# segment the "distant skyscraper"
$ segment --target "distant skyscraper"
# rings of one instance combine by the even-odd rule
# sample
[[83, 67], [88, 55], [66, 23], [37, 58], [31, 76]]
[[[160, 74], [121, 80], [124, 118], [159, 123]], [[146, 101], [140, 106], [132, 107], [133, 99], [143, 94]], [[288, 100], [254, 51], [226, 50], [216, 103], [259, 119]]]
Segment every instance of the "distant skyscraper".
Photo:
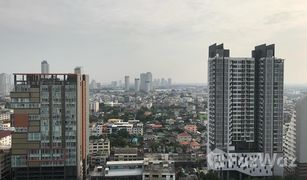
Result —
[[[253, 52], [253, 58], [236, 58], [230, 57], [230, 53], [228, 49], [224, 49], [223, 44], [219, 45], [215, 44], [209, 47], [208, 79], [209, 91], [209, 115], [208, 150], [211, 151], [217, 148], [227, 153], [241, 153], [244, 157], [255, 156], [251, 152], [266, 153], [272, 157], [277, 154], [277, 157], [282, 157], [282, 139], [283, 107], [283, 60], [274, 57], [274, 45], [263, 45], [257, 46]], [[253, 176], [259, 176], [282, 175], [283, 171], [282, 167], [273, 165], [272, 171], [266, 171], [258, 169], [252, 170], [238, 166], [224, 168], [225, 171], [238, 171]]]
[[102, 88], [102, 84], [100, 83], [96, 83], [97, 87], [97, 89], [101, 89]]
[[[116, 82], [118, 81], [112, 81], [111, 83], [111, 87], [114, 88], [116, 88], [118, 83]], [[120, 85], [119, 84], [119, 86], [120, 86]]]
[[17, 129], [12, 135], [12, 171], [16, 180], [27, 179], [85, 179], [87, 171], [88, 139], [89, 103], [88, 76], [80, 73], [80, 69], [76, 68], [74, 74], [50, 74], [50, 76], [46, 76], [42, 74], [14, 74], [15, 86], [14, 92], [11, 92], [11, 106], [14, 110], [12, 125]]
[[12, 80], [11, 75], [3, 73], [1, 73], [0, 76], [0, 96], [5, 96], [9, 95], [10, 92], [12, 88]]
[[49, 70], [49, 66], [48, 62], [44, 60], [44, 61], [41, 62], [41, 72], [42, 74], [46, 74], [50, 73]]
[[172, 79], [170, 78], [168, 78], [168, 86], [171, 86], [172, 84]]
[[83, 74], [83, 67], [79, 66], [78, 66], [76, 68], [75, 66], [74, 73], [77, 74]]
[[306, 129], [307, 125], [307, 109], [306, 111], [307, 103], [307, 97], [306, 95], [297, 103], [296, 108], [296, 147], [297, 167], [297, 171], [296, 173], [298, 177], [298, 180], [303, 180], [307, 179], [307, 153], [307, 145], [306, 141], [307, 137], [307, 133]]
[[167, 84], [167, 82], [165, 78], [162, 78], [161, 81], [161, 86], [165, 87]]
[[150, 92], [151, 90], [151, 85], [150, 81], [146, 81], [145, 86], [145, 92]]
[[138, 92], [140, 91], [140, 79], [139, 78], [135, 78], [135, 91]]
[[152, 91], [153, 89], [153, 84], [152, 86], [153, 81], [153, 77], [151, 72], [147, 72], [146, 75], [146, 90], [147, 88], [146, 92]]
[[153, 77], [151, 72], [146, 72], [148, 73], [141, 73], [140, 76], [140, 90], [144, 92], [149, 92], [153, 90]]
[[122, 80], [119, 80], [118, 83], [116, 81], [116, 86], [120, 87], [118, 88], [123, 88], [123, 85]]
[[90, 89], [97, 89], [97, 84], [95, 80], [92, 80], [90, 84]]
[[130, 85], [130, 77], [129, 76], [125, 76], [125, 91], [129, 91]]
[[141, 73], [140, 76], [140, 89], [141, 91], [145, 91], [146, 87], [146, 82], [147, 78], [146, 77], [146, 73]]

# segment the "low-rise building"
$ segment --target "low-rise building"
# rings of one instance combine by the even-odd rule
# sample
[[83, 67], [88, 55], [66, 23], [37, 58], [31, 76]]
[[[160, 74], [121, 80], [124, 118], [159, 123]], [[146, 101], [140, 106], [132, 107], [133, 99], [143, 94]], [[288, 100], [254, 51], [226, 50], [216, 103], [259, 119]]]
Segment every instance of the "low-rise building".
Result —
[[143, 166], [143, 160], [136, 160], [132, 161], [108, 161], [106, 165], [105, 172], [105, 178], [108, 179], [117, 179], [115, 180], [124, 179], [142, 180]]
[[158, 160], [147, 158], [145, 158], [144, 161], [144, 165], [143, 180], [152, 180], [156, 179], [166, 180], [175, 180], [175, 165], [174, 161], [167, 160]]
[[[113, 123], [107, 123], [103, 125], [102, 124], [102, 128], [100, 128], [102, 132], [102, 134], [111, 134], [116, 132], [120, 130], [126, 130], [129, 134], [134, 135], [143, 135], [143, 123], [136, 123], [122, 122], [117, 122]], [[99, 131], [97, 130], [97, 132], [101, 132]]]
[[133, 126], [131, 134], [143, 136], [143, 123], [135, 123], [137, 124], [133, 124]]
[[8, 109], [0, 109], [0, 122], [2, 122], [6, 120], [10, 120], [10, 116], [12, 113], [12, 111]]
[[142, 180], [143, 168], [143, 160], [140, 160], [136, 161], [108, 161], [104, 169], [102, 166], [95, 167], [94, 172], [93, 170], [90, 174], [90, 179], [93, 180]]
[[138, 152], [138, 148], [114, 148], [114, 153], [112, 157], [110, 158], [113, 159], [115, 161], [128, 161], [143, 160], [143, 156]]
[[107, 158], [110, 156], [110, 142], [107, 138], [106, 140], [102, 139], [94, 139], [96, 140], [91, 140], [89, 144], [89, 145], [90, 163], [91, 167], [98, 166], [96, 165], [101, 165], [105, 163]]

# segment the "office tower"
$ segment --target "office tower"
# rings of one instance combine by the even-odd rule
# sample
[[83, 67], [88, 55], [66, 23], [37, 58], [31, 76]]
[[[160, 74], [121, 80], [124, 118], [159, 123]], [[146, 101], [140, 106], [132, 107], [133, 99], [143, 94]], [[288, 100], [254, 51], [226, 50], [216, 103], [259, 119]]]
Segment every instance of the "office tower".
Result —
[[12, 163], [13, 179], [17, 180], [22, 179], [84, 179], [88, 170], [87, 162], [88, 146], [89, 99], [88, 76], [80, 73], [81, 68], [76, 68], [75, 73], [59, 74], [50, 74], [46, 76], [43, 74], [14, 74], [14, 81], [15, 89], [11, 94], [11, 106], [14, 110], [12, 125], [17, 130], [12, 135]]
[[307, 96], [305, 95], [296, 105], [296, 124], [297, 122], [296, 129], [296, 146], [297, 166], [296, 173], [297, 175], [299, 180], [303, 180], [307, 179], [307, 153], [306, 155], [307, 149], [307, 145], [306, 141], [307, 137], [307, 133], [306, 129], [307, 125], [307, 113], [306, 109], [307, 105]]
[[135, 91], [138, 92], [140, 91], [140, 79], [139, 78], [135, 78]]
[[130, 85], [130, 77], [129, 76], [125, 76], [125, 91], [129, 91]]
[[44, 60], [44, 61], [41, 62], [41, 72], [42, 74], [46, 74], [50, 73], [49, 70], [49, 66], [48, 62]]
[[274, 57], [274, 45], [261, 45], [256, 47], [252, 54], [252, 58], [240, 58], [230, 57], [230, 50], [224, 49], [223, 44], [218, 45], [214, 44], [209, 47], [208, 75], [209, 95], [209, 112], [208, 151], [212, 151], [217, 148], [229, 154], [250, 159], [257, 156], [258, 168], [251, 169], [242, 167], [237, 164], [231, 167], [224, 167], [219, 170], [230, 171], [235, 171], [252, 176], [263, 176], [282, 175], [283, 168], [274, 164], [268, 171], [268, 167], [261, 169], [259, 156], [266, 154], [272, 156], [282, 157], [282, 143], [283, 101], [283, 60]]
[[0, 76], [0, 96], [5, 96], [9, 95], [10, 92], [12, 88], [12, 80], [11, 75], [5, 73], [1, 73]]

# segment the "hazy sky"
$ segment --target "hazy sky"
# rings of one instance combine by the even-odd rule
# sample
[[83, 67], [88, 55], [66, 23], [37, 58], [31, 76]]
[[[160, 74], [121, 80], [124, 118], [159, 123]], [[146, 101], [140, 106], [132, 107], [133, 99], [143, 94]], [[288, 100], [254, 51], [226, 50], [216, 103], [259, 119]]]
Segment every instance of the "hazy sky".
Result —
[[129, 75], [133, 78], [144, 72], [151, 71], [154, 77], [172, 77], [174, 82], [186, 82], [205, 83], [207, 78], [207, 52], [208, 46], [214, 43], [224, 43], [224, 47], [231, 49], [231, 56], [237, 57], [250, 56], [251, 52], [255, 45], [266, 43], [276, 43], [276, 56], [286, 59], [285, 64], [285, 83], [307, 83], [307, 0], [64, 0], [0, 0], [0, 72], [40, 72], [40, 63], [44, 58], [48, 61], [52, 72], [71, 72], [75, 66], [83, 66], [86, 73], [98, 81], [105, 82], [115, 80], [124, 79], [124, 75]]

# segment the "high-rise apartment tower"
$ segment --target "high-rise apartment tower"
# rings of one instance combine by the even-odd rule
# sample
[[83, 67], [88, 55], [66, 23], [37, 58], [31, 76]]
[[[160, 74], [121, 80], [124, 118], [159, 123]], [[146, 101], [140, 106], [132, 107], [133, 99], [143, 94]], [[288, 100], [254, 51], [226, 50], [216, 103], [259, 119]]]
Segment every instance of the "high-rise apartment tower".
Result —
[[[247, 157], [260, 157], [260, 154], [273, 156], [282, 157], [283, 103], [283, 65], [284, 60], [275, 57], [275, 50], [274, 45], [265, 45], [256, 46], [252, 53], [252, 57], [242, 58], [230, 57], [230, 50], [224, 49], [223, 44], [218, 45], [214, 44], [209, 47], [208, 73], [209, 105], [208, 152], [218, 149], [228, 153], [241, 153], [240, 156]], [[282, 175], [282, 167], [274, 166], [269, 170], [243, 168], [238, 166], [224, 168], [224, 170], [237, 171], [253, 176], [261, 176]], [[240, 154], [231, 154], [235, 156]]]
[[12, 122], [12, 126], [16, 128], [16, 132], [12, 134], [12, 163], [13, 179], [63, 179], [67, 180], [80, 179], [85, 179], [87, 173], [88, 137], [88, 120], [89, 114], [88, 91], [88, 76], [80, 73], [76, 68], [76, 72], [71, 74], [49, 74], [47, 76], [43, 74], [22, 74], [18, 73], [14, 74], [14, 84], [15, 88], [11, 95], [11, 106], [14, 110]]

